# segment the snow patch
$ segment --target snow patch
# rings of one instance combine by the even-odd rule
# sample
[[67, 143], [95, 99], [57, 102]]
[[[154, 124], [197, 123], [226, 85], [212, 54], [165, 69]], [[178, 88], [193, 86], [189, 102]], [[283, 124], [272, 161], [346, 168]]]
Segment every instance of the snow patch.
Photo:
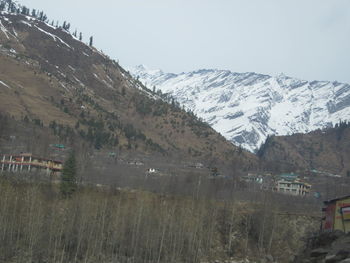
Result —
[[11, 89], [10, 86], [9, 86], [5, 83], [2, 81], [0, 81], [0, 84], [8, 88], [9, 89]]
[[55, 41], [58, 40], [63, 44], [67, 46], [69, 48], [73, 50], [74, 50], [74, 49], [60, 38], [57, 36], [46, 31], [35, 25], [36, 28], [40, 31], [46, 34], [54, 39]]
[[30, 27], [32, 27], [32, 23], [31, 25], [29, 22], [22, 20], [19, 22], [22, 23]]
[[83, 87], [85, 87], [85, 86], [77, 77], [73, 75], [73, 77], [79, 84], [80, 85]]
[[69, 91], [69, 89], [61, 82], [59, 82], [62, 87], [67, 91]]
[[1, 19], [0, 20], [0, 27], [1, 31], [5, 34], [6, 38], [9, 39], [8, 33], [9, 33], [5, 26], [3, 25]]

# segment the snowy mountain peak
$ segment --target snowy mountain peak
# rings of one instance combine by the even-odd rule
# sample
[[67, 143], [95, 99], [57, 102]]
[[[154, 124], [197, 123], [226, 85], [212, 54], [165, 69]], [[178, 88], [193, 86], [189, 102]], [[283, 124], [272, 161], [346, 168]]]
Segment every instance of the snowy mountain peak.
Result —
[[188, 109], [192, 111], [209, 123], [215, 129], [235, 144], [243, 147], [251, 151], [256, 151], [269, 135], [287, 135], [295, 133], [305, 133], [316, 129], [328, 127], [342, 120], [350, 120], [350, 85], [338, 82], [316, 81], [311, 82], [292, 78], [280, 73], [275, 77], [252, 72], [238, 73], [226, 70], [210, 69], [202, 69], [190, 72], [184, 72], [179, 74], [165, 73], [160, 70], [151, 70], [144, 66], [139, 66], [130, 69], [131, 73], [137, 77], [148, 86], [155, 86], [164, 93], [169, 93]]

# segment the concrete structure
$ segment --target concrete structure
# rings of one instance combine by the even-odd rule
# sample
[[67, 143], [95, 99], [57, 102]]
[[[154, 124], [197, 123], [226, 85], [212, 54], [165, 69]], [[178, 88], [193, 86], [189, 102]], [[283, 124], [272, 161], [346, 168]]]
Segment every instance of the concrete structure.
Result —
[[276, 182], [276, 191], [279, 192], [287, 194], [303, 196], [309, 193], [310, 189], [311, 189], [311, 185], [305, 182], [300, 181], [299, 179], [291, 180], [283, 179], [281, 179]]
[[269, 173], [259, 174], [252, 173], [248, 173], [247, 175], [242, 177], [242, 180], [246, 183], [248, 183], [248, 187], [252, 187], [256, 189], [256, 187], [262, 190], [268, 191], [272, 191], [276, 190], [275, 183], [276, 185], [275, 180], [276, 178]]
[[3, 155], [0, 162], [1, 172], [7, 171], [12, 172], [20, 172], [24, 171], [29, 172], [35, 171], [34, 172], [40, 171], [45, 172], [49, 174], [51, 173], [58, 174], [62, 171], [63, 167], [63, 163], [60, 161], [55, 161], [55, 160], [38, 157], [31, 154], [21, 154], [17, 155]]
[[248, 173], [248, 175], [241, 178], [246, 182], [249, 183], [255, 183], [262, 184], [264, 180], [263, 176], [261, 175], [254, 174], [250, 173]]
[[286, 174], [281, 174], [277, 176], [281, 179], [282, 179], [290, 181], [294, 181], [298, 179], [299, 177], [299, 175], [294, 173], [284, 173]]
[[149, 168], [148, 171], [148, 173], [156, 173], [157, 172], [155, 168]]
[[350, 196], [345, 196], [340, 198], [330, 200], [324, 202], [325, 207], [323, 209], [324, 214], [325, 212], [325, 217], [323, 218], [322, 229], [323, 231], [327, 232], [336, 230], [340, 230], [346, 233], [350, 232]]
[[205, 166], [201, 163], [196, 163], [195, 166], [195, 168], [199, 169], [203, 169], [204, 167]]

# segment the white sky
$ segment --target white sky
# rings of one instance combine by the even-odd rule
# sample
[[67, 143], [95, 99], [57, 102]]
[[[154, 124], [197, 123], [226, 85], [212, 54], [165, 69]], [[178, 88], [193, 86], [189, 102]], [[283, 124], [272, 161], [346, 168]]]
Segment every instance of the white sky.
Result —
[[144, 64], [151, 68], [159, 68], [167, 72], [179, 72], [207, 68], [227, 69], [239, 72], [255, 72], [276, 75], [282, 72], [290, 76], [308, 80], [334, 80], [350, 83], [350, 0], [98, 0], [62, 0], [58, 1], [38, 0], [18, 0], [28, 7], [44, 10], [50, 19], [58, 20], [62, 23], [65, 19], [72, 24], [71, 30], [77, 29], [83, 32], [84, 40], [88, 41], [88, 36], [93, 35], [95, 46], [125, 66]]

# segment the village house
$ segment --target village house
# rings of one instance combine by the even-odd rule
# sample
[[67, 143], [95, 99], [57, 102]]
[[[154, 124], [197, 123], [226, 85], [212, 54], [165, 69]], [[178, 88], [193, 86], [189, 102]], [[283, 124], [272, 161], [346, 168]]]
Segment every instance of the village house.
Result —
[[327, 232], [338, 230], [340, 230], [346, 233], [350, 232], [350, 196], [346, 196], [338, 198], [323, 202], [325, 206], [322, 210], [325, 214], [322, 224], [322, 231]]
[[280, 179], [276, 181], [276, 183], [275, 190], [278, 192], [293, 195], [302, 196], [306, 195], [310, 192], [311, 186], [311, 185], [307, 183], [300, 180], [296, 174], [283, 174], [279, 176]]
[[310, 192], [311, 185], [309, 184], [298, 180], [294, 181], [290, 181], [282, 179], [282, 180], [277, 181], [276, 188], [277, 192], [285, 193], [287, 194], [304, 196]]
[[43, 158], [35, 156], [29, 153], [25, 154], [24, 153], [17, 155], [3, 155], [0, 162], [1, 172], [7, 171], [10, 172], [45, 172], [49, 174], [60, 174], [63, 168], [63, 164], [61, 161], [57, 161], [50, 159]]
[[259, 174], [249, 173], [241, 179], [245, 182], [249, 184], [254, 184], [260, 188], [260, 189], [268, 191], [273, 191], [275, 188], [275, 178], [269, 173], [263, 174]]

